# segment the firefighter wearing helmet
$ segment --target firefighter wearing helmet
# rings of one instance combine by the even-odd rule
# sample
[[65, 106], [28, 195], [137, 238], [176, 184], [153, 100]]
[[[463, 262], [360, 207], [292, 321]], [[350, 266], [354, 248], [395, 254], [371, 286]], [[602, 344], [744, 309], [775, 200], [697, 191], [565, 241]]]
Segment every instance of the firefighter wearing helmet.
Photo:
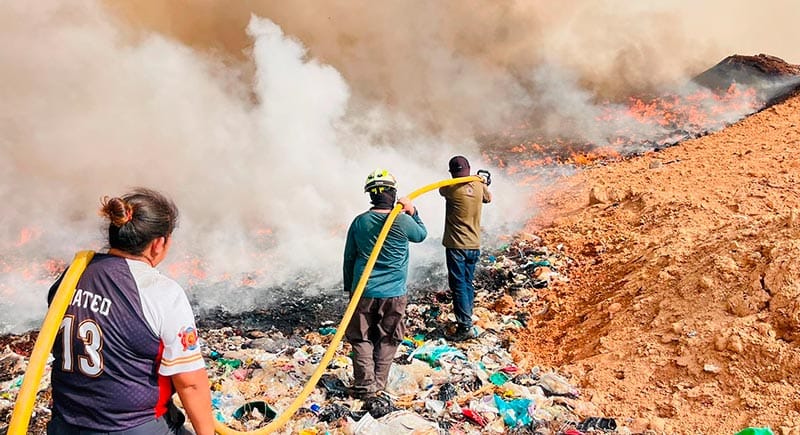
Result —
[[396, 189], [397, 185], [395, 177], [390, 173], [387, 170], [378, 168], [369, 174], [366, 179], [364, 189], [365, 193], [380, 193], [388, 189]]
[[408, 274], [409, 244], [422, 242], [427, 237], [427, 231], [415, 207], [408, 198], [396, 199], [397, 179], [387, 170], [379, 168], [369, 174], [364, 182], [364, 191], [369, 194], [372, 207], [354, 218], [349, 228], [344, 251], [343, 272], [344, 290], [352, 294], [360, 278], [380, 232], [396, 202], [402, 204], [403, 210], [392, 224], [345, 334], [353, 349], [353, 396], [369, 401], [385, 388], [392, 361], [405, 332], [404, 321], [407, 293], [406, 283]]

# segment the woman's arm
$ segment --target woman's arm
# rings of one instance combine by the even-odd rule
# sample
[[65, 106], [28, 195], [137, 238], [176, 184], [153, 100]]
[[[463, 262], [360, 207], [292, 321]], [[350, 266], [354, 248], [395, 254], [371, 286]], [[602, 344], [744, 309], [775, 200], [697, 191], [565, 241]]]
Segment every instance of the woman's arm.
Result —
[[211, 403], [211, 399], [208, 376], [205, 369], [198, 370], [176, 374], [171, 376], [172, 381], [177, 393], [197, 435], [214, 435], [214, 426]]

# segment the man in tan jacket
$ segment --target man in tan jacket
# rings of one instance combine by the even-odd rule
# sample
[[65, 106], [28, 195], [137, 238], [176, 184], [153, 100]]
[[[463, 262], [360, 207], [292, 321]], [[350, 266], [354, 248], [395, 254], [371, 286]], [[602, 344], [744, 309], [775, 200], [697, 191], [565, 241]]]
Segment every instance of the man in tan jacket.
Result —
[[[482, 205], [491, 201], [492, 197], [488, 189], [490, 178], [487, 171], [483, 182], [476, 181], [455, 185], [440, 187], [439, 192], [446, 200], [445, 228], [442, 242], [446, 250], [446, 261], [448, 272], [448, 283], [452, 294], [454, 311], [457, 322], [455, 331], [449, 338], [455, 342], [475, 337], [472, 326], [472, 316], [475, 292], [473, 283], [475, 267], [480, 256], [480, 239], [481, 229], [480, 225]], [[449, 162], [449, 171], [453, 178], [470, 176], [470, 164], [464, 156], [455, 156]]]

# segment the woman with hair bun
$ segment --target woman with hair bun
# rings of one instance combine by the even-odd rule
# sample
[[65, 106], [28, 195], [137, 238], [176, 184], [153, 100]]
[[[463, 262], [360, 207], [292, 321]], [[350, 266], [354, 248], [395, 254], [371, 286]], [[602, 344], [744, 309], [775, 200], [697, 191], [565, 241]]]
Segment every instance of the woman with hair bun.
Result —
[[[47, 435], [96, 435], [105, 434], [128, 435], [162, 435], [191, 433], [183, 429], [184, 416], [170, 400], [176, 391], [198, 435], [214, 434], [208, 376], [198, 343], [198, 334], [190, 305], [182, 288], [155, 268], [166, 257], [172, 242], [172, 233], [177, 224], [178, 210], [168, 198], [152, 190], [139, 188], [121, 197], [104, 198], [100, 214], [108, 219], [108, 253], [95, 255], [78, 282], [74, 296], [66, 312], [53, 348], [52, 380], [53, 416], [47, 427]], [[48, 303], [52, 300], [63, 276], [50, 289]]]

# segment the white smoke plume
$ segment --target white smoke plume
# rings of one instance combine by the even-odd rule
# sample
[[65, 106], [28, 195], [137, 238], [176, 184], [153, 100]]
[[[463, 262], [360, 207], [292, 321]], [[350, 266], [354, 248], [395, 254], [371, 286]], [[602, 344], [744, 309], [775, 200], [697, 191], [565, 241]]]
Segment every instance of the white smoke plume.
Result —
[[[349, 86], [337, 70], [309, 56], [301, 41], [287, 36], [271, 21], [254, 16], [246, 29], [251, 38], [252, 80], [242, 79], [242, 70], [157, 33], [134, 37], [100, 4], [85, 2], [79, 6], [48, 0], [31, 7], [21, 3], [9, 4], [0, 15], [0, 99], [0, 200], [5, 207], [0, 219], [0, 290], [4, 299], [0, 331], [13, 331], [35, 326], [44, 313], [46, 291], [52, 280], [50, 274], [64, 265], [48, 266], [48, 259], [68, 261], [78, 249], [104, 249], [105, 224], [96, 214], [101, 196], [122, 194], [132, 186], [149, 186], [170, 195], [180, 207], [181, 219], [170, 257], [162, 269], [183, 283], [201, 304], [223, 301], [226, 288], [248, 285], [261, 290], [257, 300], [269, 304], [269, 294], [262, 289], [305, 275], [312, 277], [305, 287], [310, 290], [335, 286], [341, 277], [341, 256], [346, 228], [354, 216], [368, 208], [368, 198], [362, 191], [364, 176], [377, 166], [389, 168], [400, 180], [400, 194], [445, 177], [448, 158], [457, 152], [472, 156], [476, 168], [482, 165], [474, 143], [447, 143], [432, 136], [414, 133], [414, 125], [379, 105], [351, 107]], [[417, 202], [429, 226], [432, 241], [415, 257], [442, 255], [436, 247], [443, 221], [442, 200], [428, 197]], [[522, 221], [520, 214], [502, 213], [504, 205], [525, 194], [499, 182], [498, 203], [487, 214], [487, 224]], [[402, 124], [403, 137], [379, 139]]]
[[107, 2], [119, 15], [143, 29], [160, 31], [197, 48], [230, 59], [241, 59], [252, 42], [243, 31], [251, 14], [268, 17], [307, 46], [311, 56], [337, 68], [351, 86], [355, 98], [381, 102], [414, 119], [418, 126], [433, 132], [458, 138], [465, 131], [501, 131], [520, 110], [546, 111], [551, 108], [531, 98], [531, 90], [539, 85], [531, 80], [540, 66], [554, 65], [576, 79], [577, 89], [598, 100], [616, 100], [644, 92], [653, 93], [681, 83], [730, 55], [766, 53], [800, 64], [800, 49], [794, 42], [800, 35], [795, 19], [800, 15], [800, 3], [792, 0], [727, 0], [644, 2], [631, 0], [515, 1], [475, 0], [432, 2], [423, 0], [333, 0], [322, 2], [314, 0], [255, 0], [244, 2], [205, 0], [188, 9], [182, 0], [116, 0]]

